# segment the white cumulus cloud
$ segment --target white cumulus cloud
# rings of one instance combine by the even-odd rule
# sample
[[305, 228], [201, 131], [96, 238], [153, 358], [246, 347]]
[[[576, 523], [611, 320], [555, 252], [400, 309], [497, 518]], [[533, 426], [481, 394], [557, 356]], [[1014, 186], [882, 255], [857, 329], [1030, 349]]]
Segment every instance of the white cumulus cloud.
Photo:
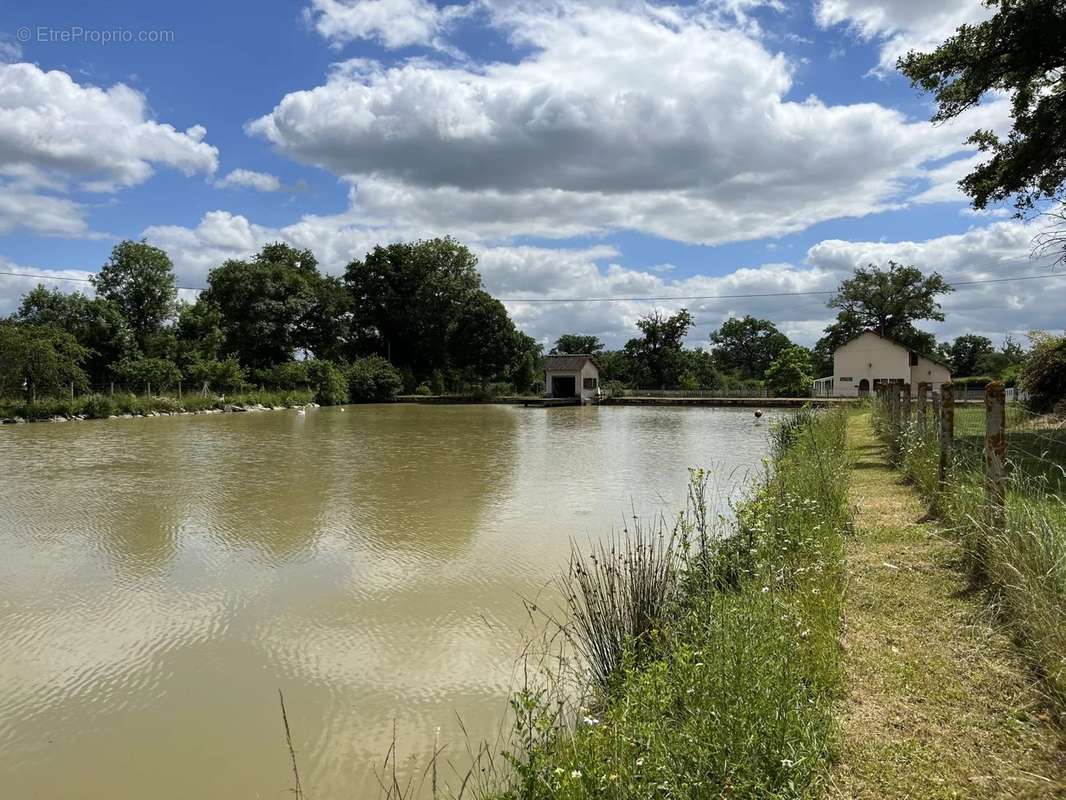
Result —
[[[656, 308], [669, 313], [686, 306], [697, 320], [689, 344], [706, 345], [709, 332], [730, 316], [752, 315], [770, 319], [797, 342], [812, 345], [836, 313], [826, 307], [827, 294], [801, 294], [832, 292], [856, 267], [893, 261], [916, 265], [925, 272], [938, 271], [950, 282], [1029, 276], [1049, 271], [1049, 263], [1030, 259], [1034, 238], [1044, 221], [999, 221], [958, 234], [920, 241], [876, 242], [825, 240], [810, 248], [802, 263], [779, 262], [739, 267], [724, 275], [677, 277], [655, 265], [644, 267], [623, 266], [621, 252], [607, 245], [578, 248], [555, 248], [472, 242], [487, 290], [503, 299], [519, 326], [545, 344], [567, 331], [596, 334], [614, 347], [634, 335], [636, 319]], [[289, 226], [262, 227], [239, 215], [217, 210], [205, 215], [197, 226], [153, 226], [143, 233], [149, 240], [171, 252], [182, 284], [203, 285], [208, 271], [226, 259], [248, 257], [269, 241], [283, 241], [313, 250], [325, 270], [338, 275], [350, 260], [361, 257], [375, 245], [442, 234], [448, 231], [395, 227], [366, 227], [357, 212], [328, 216], [307, 215]], [[926, 326], [940, 338], [951, 338], [972, 331], [999, 340], [1006, 331], [1019, 336], [1031, 327], [1060, 328], [1062, 324], [1057, 305], [1046, 298], [1066, 290], [1066, 275], [1059, 278], [988, 284], [962, 288], [944, 300], [947, 321]], [[555, 302], [530, 302], [538, 298]]]
[[909, 186], [926, 176], [926, 163], [962, 152], [961, 142], [977, 126], [971, 118], [936, 127], [875, 103], [829, 105], [813, 97], [793, 99], [792, 63], [743, 28], [721, 26], [714, 15], [632, 3], [551, 7], [551, 14], [525, 4], [492, 18], [530, 53], [519, 61], [456, 67], [416, 60], [389, 67], [359, 59], [338, 64], [322, 86], [287, 94], [270, 113], [248, 124], [249, 133], [266, 138], [287, 156], [326, 168], [355, 185], [357, 206], [376, 220], [410, 219], [503, 237], [527, 234], [560, 236], [630, 229], [688, 242], [713, 243], [780, 235], [830, 219], [874, 213], [903, 203]]
[[283, 186], [279, 178], [271, 174], [239, 168], [231, 171], [214, 184], [221, 188], [248, 188], [263, 192], [274, 192], [281, 191]]
[[883, 71], [893, 70], [897, 60], [911, 50], [930, 51], [955, 32], [959, 25], [976, 23], [990, 16], [991, 10], [980, 0], [817, 0], [814, 7], [816, 23], [825, 28], [844, 24], [863, 39], [880, 42], [880, 56], [879, 69]]
[[200, 172], [211, 174], [216, 170], [218, 151], [204, 141], [206, 129], [195, 125], [183, 131], [151, 119], [144, 95], [121, 83], [106, 89], [77, 83], [65, 71], [45, 71], [29, 63], [0, 63], [0, 199], [0, 227], [0, 231], [20, 227], [42, 234], [79, 235], [87, 230], [81, 205], [61, 195], [75, 189], [105, 193], [147, 181], [158, 164], [189, 174]]

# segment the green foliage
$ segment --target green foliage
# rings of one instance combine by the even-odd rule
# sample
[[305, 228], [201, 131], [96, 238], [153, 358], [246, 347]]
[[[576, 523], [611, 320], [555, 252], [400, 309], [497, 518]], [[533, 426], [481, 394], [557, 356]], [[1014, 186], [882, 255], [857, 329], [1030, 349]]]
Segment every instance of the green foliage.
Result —
[[778, 394], [796, 397], [805, 397], [809, 395], [813, 378], [810, 351], [800, 346], [792, 346], [779, 354], [766, 372], [766, 381], [768, 386]]
[[176, 355], [180, 364], [185, 365], [197, 362], [211, 362], [219, 360], [223, 351], [224, 336], [221, 329], [222, 323], [221, 313], [217, 307], [199, 299], [193, 304], [179, 304], [177, 320], [175, 327]]
[[937, 272], [926, 276], [917, 268], [889, 261], [886, 269], [881, 269], [874, 264], [856, 269], [852, 278], [845, 280], [829, 303], [829, 307], [840, 309], [836, 322], [825, 330], [833, 340], [835, 348], [864, 330], [870, 329], [911, 349], [929, 356], [935, 351], [935, 340], [931, 335], [914, 327], [913, 323], [922, 320], [944, 321], [944, 317], [937, 297], [953, 290]]
[[93, 394], [83, 399], [82, 413], [86, 416], [93, 419], [102, 419], [107, 418], [117, 413], [117, 406], [113, 399], [107, 395]]
[[353, 316], [368, 332], [355, 355], [374, 353], [385, 354], [399, 369], [410, 369], [416, 380], [411, 382], [411, 389], [435, 369], [449, 369], [455, 351], [453, 336], [468, 302], [483, 306], [477, 313], [492, 314], [476, 298], [483, 288], [476, 268], [477, 258], [464, 246], [449, 237], [411, 243], [399, 243], [376, 247], [362, 259], [352, 261], [346, 269], [344, 281], [349, 293]]
[[725, 380], [718, 368], [715, 357], [703, 349], [684, 350], [685, 371], [680, 382], [681, 389], [714, 389], [723, 387]]
[[252, 369], [259, 369], [290, 360], [297, 349], [312, 349], [312, 344], [321, 347], [328, 324], [321, 319], [324, 305], [334, 308], [336, 286], [319, 273], [316, 260], [310, 250], [297, 250], [281, 243], [266, 245], [252, 261], [229, 260], [209, 273], [207, 290], [201, 294], [200, 302], [217, 309], [224, 351], [237, 357], [241, 364]]
[[322, 405], [341, 405], [349, 400], [349, 386], [348, 379], [343, 370], [331, 361], [320, 359], [306, 361], [306, 370], [309, 383], [315, 393], [315, 401]]
[[605, 349], [603, 343], [597, 336], [570, 333], [561, 335], [557, 340], [555, 346], [551, 349], [550, 354], [576, 354], [597, 355]]
[[83, 390], [88, 381], [81, 365], [89, 352], [70, 334], [49, 325], [32, 325], [9, 320], [0, 320], [0, 397], [24, 396], [29, 399], [67, 393], [72, 384], [76, 391]]
[[977, 365], [985, 358], [995, 353], [995, 349], [991, 340], [986, 337], [972, 334], [967, 334], [958, 337], [949, 345], [942, 346], [942, 352], [951, 367], [952, 375], [967, 376], [982, 374]]
[[219, 390], [232, 392], [241, 388], [246, 382], [246, 372], [235, 358], [230, 357], [222, 360], [195, 361], [185, 370], [185, 375], [195, 384]]
[[967, 142], [992, 156], [959, 182], [962, 189], [971, 197], [975, 208], [985, 208], [988, 203], [1014, 197], [1018, 210], [1030, 209], [1043, 199], [1061, 197], [1066, 174], [1066, 94], [1063, 87], [1066, 68], [1066, 6], [1057, 0], [987, 0], [987, 5], [996, 11], [989, 19], [974, 25], [964, 25], [931, 53], [911, 52], [897, 64], [914, 85], [934, 94], [937, 105], [933, 120], [939, 122], [954, 118], [998, 91], [1011, 95], [1012, 128], [1004, 140], [988, 130], [977, 130]]
[[418, 396], [431, 396], [434, 394], [430, 386], [426, 383], [422, 383], [417, 386], [414, 393]]
[[678, 386], [685, 371], [685, 357], [683, 351], [683, 343], [693, 323], [692, 317], [685, 308], [666, 318], [658, 311], [638, 319], [637, 325], [642, 335], [627, 342], [624, 349], [633, 382], [644, 388], [670, 388]]
[[255, 372], [255, 381], [271, 387], [291, 389], [311, 384], [307, 367], [308, 361], [287, 361]]
[[471, 295], [458, 311], [453, 323], [450, 344], [450, 361], [467, 382], [485, 382], [496, 381], [510, 376], [520, 355], [519, 350], [525, 343], [519, 339], [519, 333], [510, 319], [504, 306], [485, 292], [479, 290]]
[[[875, 427], [898, 457], [898, 465], [937, 511], [940, 528], [958, 538], [968, 566], [980, 584], [987, 587], [999, 621], [1011, 628], [1035, 672], [1041, 676], [1062, 722], [1066, 722], [1066, 538], [1062, 534], [1066, 527], [1066, 431], [1016, 406], [1007, 406], [1005, 512], [1002, 524], [993, 524], [988, 505], [983, 446], [984, 408], [956, 408], [953, 456], [942, 484], [939, 473], [939, 445], [936, 427], [929, 425], [924, 432], [913, 420], [895, 429], [883, 404], [875, 405]], [[1066, 369], [1066, 338], [1038, 334], [1034, 339], [1034, 352], [1060, 379]]]
[[398, 370], [386, 360], [376, 355], [354, 360], [347, 372], [349, 394], [352, 402], [379, 402], [391, 400], [402, 390], [403, 383]]
[[741, 318], [734, 317], [726, 320], [719, 329], [711, 333], [710, 338], [715, 359], [723, 368], [748, 378], [761, 378], [776, 358], [792, 344], [770, 321], [747, 315]]
[[1030, 332], [1032, 348], [1021, 372], [1019, 381], [1021, 385], [1029, 394], [1031, 407], [1038, 412], [1049, 411], [1066, 398], [1066, 336], [1056, 336], [1040, 331]]
[[115, 304], [121, 311], [139, 346], [144, 349], [150, 336], [158, 331], [174, 314], [177, 294], [172, 262], [166, 252], [150, 245], [145, 241], [137, 242], [126, 240], [116, 245], [108, 261], [91, 280], [98, 296]]
[[132, 353], [136, 346], [132, 333], [119, 307], [114, 303], [99, 297], [90, 299], [80, 292], [67, 293], [38, 286], [23, 297], [15, 319], [31, 325], [47, 325], [69, 333], [87, 352], [81, 364], [90, 382], [101, 383], [109, 378], [111, 364], [123, 357]]
[[124, 358], [116, 364], [114, 370], [116, 377], [122, 382], [139, 391], [147, 391], [150, 386], [152, 392], [160, 392], [173, 387], [181, 380], [182, 373], [175, 363], [165, 359], [144, 357]]
[[611, 666], [593, 694], [570, 707], [554, 679], [528, 685], [512, 699], [516, 727], [508, 760], [515, 773], [510, 787], [491, 796], [516, 800], [611, 798], [809, 797], [818, 795], [828, 770], [834, 704], [841, 681], [839, 638], [844, 533], [849, 521], [843, 411], [805, 416], [754, 497], [740, 508], [732, 530], [712, 530], [705, 503], [706, 475], [694, 474], [689, 512], [681, 517], [673, 539], [657, 530], [612, 548], [610, 544], [579, 564], [580, 574], [568, 580], [579, 650], [593, 652], [584, 659]]

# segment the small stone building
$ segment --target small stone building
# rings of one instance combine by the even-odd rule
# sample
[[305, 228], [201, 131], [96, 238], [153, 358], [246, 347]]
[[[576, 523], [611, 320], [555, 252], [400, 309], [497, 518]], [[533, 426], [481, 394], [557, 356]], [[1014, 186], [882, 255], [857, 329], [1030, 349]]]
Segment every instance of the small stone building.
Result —
[[547, 396], [557, 398], [580, 397], [583, 404], [596, 400], [600, 393], [599, 369], [593, 357], [585, 354], [561, 354], [547, 356], [544, 363], [545, 387]]
[[927, 383], [934, 392], [943, 383], [951, 380], [950, 369], [943, 363], [923, 356], [890, 339], [871, 331], [866, 331], [839, 347], [833, 354], [834, 375], [814, 381], [813, 392], [815, 396], [858, 397], [871, 395], [882, 385], [910, 383], [912, 395], [916, 395], [918, 383]]

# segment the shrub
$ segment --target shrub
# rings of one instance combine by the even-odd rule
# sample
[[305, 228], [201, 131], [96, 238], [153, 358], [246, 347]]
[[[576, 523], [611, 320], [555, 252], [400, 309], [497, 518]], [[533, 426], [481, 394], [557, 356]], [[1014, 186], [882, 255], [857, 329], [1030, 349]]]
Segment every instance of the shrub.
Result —
[[98, 394], [94, 394], [84, 399], [83, 413], [88, 417], [97, 419], [106, 418], [116, 414], [116, 404], [110, 397]]
[[421, 383], [416, 387], [415, 391], [415, 395], [422, 396], [431, 396], [433, 393], [430, 387], [427, 383]]
[[813, 378], [810, 352], [805, 348], [798, 346], [791, 346], [782, 352], [772, 363], [765, 375], [767, 384], [776, 394], [797, 397], [805, 397], [809, 395]]
[[258, 370], [255, 375], [256, 382], [270, 387], [292, 389], [310, 384], [307, 361], [290, 361], [274, 365], [266, 369]]
[[371, 356], [358, 359], [347, 369], [348, 388], [352, 402], [378, 402], [390, 400], [399, 393], [403, 385], [400, 374], [392, 364], [379, 356]]
[[1029, 335], [1033, 345], [1021, 372], [1020, 383], [1029, 394], [1029, 403], [1033, 410], [1042, 413], [1051, 410], [1058, 402], [1066, 397], [1066, 335], [1057, 337], [1043, 331], [1034, 331]]
[[153, 391], [159, 391], [175, 386], [181, 379], [181, 372], [175, 363], [167, 359], [142, 357], [134, 358], [127, 357], [118, 362], [115, 368], [116, 377], [133, 387], [146, 389], [150, 386]]
[[309, 382], [315, 393], [315, 401], [323, 405], [338, 405], [348, 401], [349, 393], [348, 382], [344, 373], [331, 361], [318, 359], [305, 362]]

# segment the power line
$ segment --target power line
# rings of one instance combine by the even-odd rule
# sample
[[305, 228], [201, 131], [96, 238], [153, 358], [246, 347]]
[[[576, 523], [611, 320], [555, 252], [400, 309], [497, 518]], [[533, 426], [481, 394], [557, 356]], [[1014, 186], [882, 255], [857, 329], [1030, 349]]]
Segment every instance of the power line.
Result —
[[[820, 296], [837, 294], [837, 290], [812, 290], [808, 291], [753, 293], [746, 294], [622, 297], [576, 297], [556, 298], [534, 297], [496, 297], [502, 302], [527, 303], [602, 303], [635, 302], [708, 301], [783, 297]], [[1066, 272], [1036, 275], [986, 279], [970, 281], [961, 281], [949, 284], [953, 288], [1000, 283], [1066, 277]], [[91, 278], [79, 278], [0, 271], [0, 275], [5, 275], [43, 280], [91, 283]], [[177, 286], [177, 290], [204, 291], [204, 287], [193, 287]]]

